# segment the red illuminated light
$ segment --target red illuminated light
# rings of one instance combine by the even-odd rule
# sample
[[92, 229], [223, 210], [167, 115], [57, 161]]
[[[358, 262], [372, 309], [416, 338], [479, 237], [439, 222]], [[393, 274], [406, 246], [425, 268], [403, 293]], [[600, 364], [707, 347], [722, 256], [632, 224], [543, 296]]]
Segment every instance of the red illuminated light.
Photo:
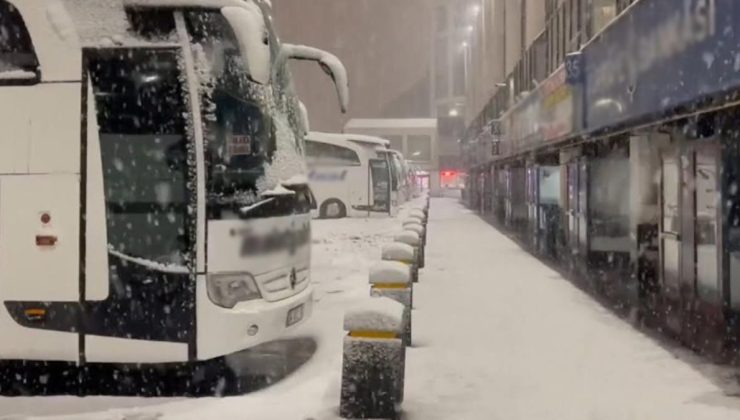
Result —
[[443, 171], [442, 174], [443, 177], [451, 177], [455, 175], [455, 172], [453, 171]]

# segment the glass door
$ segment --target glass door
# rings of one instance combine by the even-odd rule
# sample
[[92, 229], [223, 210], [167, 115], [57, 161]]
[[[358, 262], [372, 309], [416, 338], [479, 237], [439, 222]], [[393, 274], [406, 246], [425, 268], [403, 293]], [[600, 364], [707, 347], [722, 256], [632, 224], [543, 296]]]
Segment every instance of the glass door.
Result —
[[719, 171], [719, 151], [717, 147], [708, 146], [699, 148], [696, 152], [695, 175], [696, 190], [695, 207], [695, 230], [697, 293], [700, 299], [707, 302], [718, 303], [720, 298], [720, 257], [718, 236], [719, 228], [719, 212], [718, 205], [720, 201], [718, 175]]
[[568, 242], [572, 250], [577, 249], [577, 241], [578, 235], [576, 214], [578, 209], [578, 197], [577, 193], [578, 185], [578, 172], [577, 164], [571, 163], [567, 165], [567, 173], [568, 177], [567, 181], [568, 199], [567, 209], [568, 227]]
[[680, 254], [681, 247], [680, 236], [680, 220], [679, 201], [680, 175], [678, 159], [674, 156], [664, 156], [662, 160], [661, 199], [660, 245], [661, 251], [661, 276], [664, 287], [667, 293], [674, 296], [678, 294]]
[[586, 158], [580, 158], [578, 165], [578, 201], [577, 220], [578, 242], [578, 246], [584, 256], [588, 247], [588, 188], [589, 184], [588, 171], [588, 163]]

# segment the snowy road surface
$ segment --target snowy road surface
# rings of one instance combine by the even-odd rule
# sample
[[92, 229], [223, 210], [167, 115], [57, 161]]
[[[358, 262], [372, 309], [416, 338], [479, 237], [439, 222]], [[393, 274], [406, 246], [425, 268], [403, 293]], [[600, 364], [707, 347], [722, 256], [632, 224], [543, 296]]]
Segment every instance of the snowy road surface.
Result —
[[[615, 317], [452, 199], [435, 199], [432, 206], [426, 268], [415, 291], [414, 344], [408, 355], [405, 413], [406, 420], [488, 420], [493, 419], [520, 420], [671, 420], [740, 419], [740, 399], [726, 394], [740, 394], [731, 370], [707, 365], [685, 351], [654, 341]], [[367, 295], [367, 270], [379, 257], [380, 248], [400, 227], [400, 219], [340, 220], [314, 223], [313, 276], [317, 288], [315, 316], [296, 335], [314, 337], [319, 347], [311, 359], [296, 372], [268, 389], [240, 397], [195, 399], [81, 398], [69, 397], [39, 398], [0, 398], [0, 419], [49, 418], [117, 420], [192, 419], [337, 420], [343, 310]]]

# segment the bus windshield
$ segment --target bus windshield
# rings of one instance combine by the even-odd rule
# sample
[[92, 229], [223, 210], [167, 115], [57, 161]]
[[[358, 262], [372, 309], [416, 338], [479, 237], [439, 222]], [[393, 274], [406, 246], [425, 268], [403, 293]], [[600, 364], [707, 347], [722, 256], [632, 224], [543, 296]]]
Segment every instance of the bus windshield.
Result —
[[236, 216], [239, 208], [252, 205], [259, 200], [257, 182], [265, 173], [265, 165], [269, 164], [276, 149], [274, 124], [265, 104], [266, 98], [270, 93], [266, 88], [250, 81], [246, 72], [235, 34], [224, 16], [217, 11], [199, 11], [185, 12], [185, 18], [190, 38], [199, 83], [206, 150], [207, 207], [209, 219], [222, 219]]

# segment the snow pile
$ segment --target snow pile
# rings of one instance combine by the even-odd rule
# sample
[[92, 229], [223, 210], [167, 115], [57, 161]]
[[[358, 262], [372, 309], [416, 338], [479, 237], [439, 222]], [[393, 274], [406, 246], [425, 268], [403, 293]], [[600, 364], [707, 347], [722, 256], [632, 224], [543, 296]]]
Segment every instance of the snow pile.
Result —
[[408, 217], [411, 218], [421, 218], [422, 220], [426, 218], [426, 215], [422, 209], [414, 208], [408, 212]]
[[424, 234], [425, 229], [424, 228], [421, 224], [415, 223], [409, 223], [403, 225], [403, 229], [409, 231], [411, 231], [415, 233], [420, 236]]
[[421, 225], [420, 220], [417, 218], [407, 218], [402, 222], [402, 226], [405, 228], [408, 225], [412, 225], [414, 224], [422, 226]]
[[403, 263], [396, 261], [381, 261], [370, 267], [369, 279], [369, 283], [374, 284], [388, 283], [395, 284], [399, 283], [408, 284], [411, 280], [410, 267]]
[[309, 180], [305, 174], [297, 174], [284, 181], [281, 182], [282, 185], [287, 186], [296, 186], [307, 185], [309, 184]]
[[129, 256], [113, 249], [109, 245], [109, 253], [114, 256], [131, 263], [145, 267], [158, 272], [177, 274], [187, 274], [191, 271], [187, 267], [180, 265], [168, 263], [161, 263], [159, 262], [141, 258]]
[[297, 176], [305, 175], [307, 172], [304, 159], [297, 146], [298, 144], [295, 133], [291, 127], [287, 115], [276, 109], [274, 116], [277, 149], [273, 157], [271, 164], [265, 166], [265, 174], [258, 182], [258, 187], [259, 191], [264, 191], [272, 189], [279, 185], [282, 180], [290, 180]]
[[241, 207], [240, 210], [241, 213], [244, 214], [248, 213], [253, 210], [271, 202], [275, 200], [275, 198], [268, 198], [270, 199], [263, 200], [247, 206]]
[[236, 7], [223, 7], [221, 11], [223, 15], [235, 30], [235, 34], [247, 68], [251, 79], [263, 85], [269, 83], [271, 74], [270, 69], [271, 58], [269, 45], [262, 42], [267, 30], [264, 23], [264, 18], [260, 9], [256, 4], [245, 2]]
[[22, 79], [26, 80], [28, 79], [32, 79], [36, 77], [36, 73], [30, 71], [20, 70], [10, 70], [4, 71], [0, 70], [0, 80], [13, 80]]
[[64, 41], [77, 43], [79, 40], [77, 36], [77, 33], [71, 18], [62, 3], [50, 2], [47, 7], [46, 13], [47, 19], [55, 33]]
[[398, 302], [388, 298], [380, 297], [365, 299], [346, 311], [344, 319], [344, 331], [364, 331], [395, 332], [400, 334], [403, 330], [403, 318], [404, 306]]
[[[121, 43], [132, 36], [129, 32], [130, 27], [121, 0], [63, 0], [79, 36], [80, 40], [85, 44], [99, 45], [108, 43], [112, 40], [116, 40], [116, 43]], [[66, 18], [59, 18], [57, 22], [62, 23]]]
[[409, 262], [414, 260], [414, 250], [412, 246], [402, 243], [396, 242], [383, 246], [381, 253], [381, 257], [383, 260], [402, 261], [409, 261]]
[[419, 246], [420, 242], [420, 238], [418, 233], [413, 231], [407, 230], [394, 235], [394, 241], [405, 244], [415, 247]]
[[286, 188], [283, 185], [279, 184], [277, 186], [269, 190], [264, 191], [261, 196], [269, 197], [284, 196], [288, 196], [295, 195], [295, 192]]
[[[488, 419], [527, 420], [727, 420], [740, 418], [740, 402], [735, 369], [712, 365], [666, 341], [652, 339], [616, 317], [478, 217], [451, 199], [436, 199], [428, 251], [431, 257], [422, 282], [415, 287], [414, 339], [423, 345], [407, 349], [404, 417], [410, 420]], [[258, 420], [338, 420], [344, 330], [343, 317], [346, 310], [367, 299], [367, 272], [377, 259], [377, 247], [390, 240], [398, 221], [394, 219], [349, 219], [313, 221], [314, 237], [311, 274], [316, 290], [314, 313], [307, 323], [296, 330], [296, 336], [310, 335], [319, 343], [316, 353], [300, 370], [262, 391], [238, 397], [215, 398], [39, 397], [0, 397], [0, 418], [59, 420], [115, 420], [128, 419], [191, 420], [245, 418], [245, 413]], [[492, 269], [501, 275], [491, 282]]]

